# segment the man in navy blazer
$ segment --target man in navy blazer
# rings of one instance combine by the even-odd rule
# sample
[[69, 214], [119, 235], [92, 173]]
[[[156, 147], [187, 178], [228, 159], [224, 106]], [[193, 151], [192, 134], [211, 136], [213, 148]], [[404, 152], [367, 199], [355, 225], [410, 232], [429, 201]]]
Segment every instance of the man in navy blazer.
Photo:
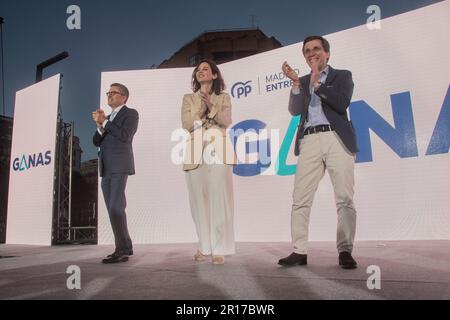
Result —
[[358, 265], [351, 255], [354, 241], [356, 226], [356, 212], [353, 201], [354, 189], [354, 166], [355, 154], [358, 150], [353, 127], [347, 116], [347, 109], [350, 104], [354, 86], [351, 72], [347, 70], [337, 70], [328, 65], [330, 54], [330, 46], [327, 40], [320, 36], [309, 36], [303, 42], [302, 54], [311, 69], [310, 73], [300, 78], [285, 61], [282, 67], [283, 73], [293, 81], [288, 108], [291, 115], [302, 115], [295, 140], [295, 155], [299, 155], [295, 179], [291, 217], [291, 227], [293, 247], [293, 253], [287, 257], [279, 260], [280, 265], [286, 266], [307, 264], [307, 249], [309, 222], [309, 218], [314, 196], [320, 181], [327, 169], [334, 189], [338, 220], [337, 227], [337, 247], [339, 254], [338, 262], [343, 269], [353, 269]]
[[134, 135], [137, 131], [139, 116], [136, 110], [129, 108], [125, 105], [129, 97], [129, 91], [124, 85], [117, 83], [113, 83], [107, 93], [108, 103], [112, 110], [110, 115], [106, 117], [103, 110], [99, 109], [92, 113], [93, 119], [97, 125], [97, 129], [93, 137], [93, 142], [95, 146], [99, 147], [99, 171], [102, 178], [101, 185], [112, 228], [115, 240], [115, 251], [102, 260], [103, 263], [115, 263], [128, 261], [128, 257], [133, 254], [133, 248], [131, 239], [127, 227], [125, 190], [128, 176], [135, 174], [134, 160], [132, 144]]

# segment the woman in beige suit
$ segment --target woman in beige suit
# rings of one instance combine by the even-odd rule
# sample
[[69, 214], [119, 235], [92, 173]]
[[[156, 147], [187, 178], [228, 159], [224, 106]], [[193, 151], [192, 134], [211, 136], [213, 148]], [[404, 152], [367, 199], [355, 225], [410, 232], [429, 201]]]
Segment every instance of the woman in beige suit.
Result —
[[195, 224], [199, 240], [199, 248], [193, 259], [197, 261], [204, 261], [208, 255], [212, 255], [212, 264], [224, 264], [224, 255], [232, 255], [235, 251], [233, 218], [234, 212], [232, 177], [232, 169], [230, 165], [235, 163], [235, 156], [231, 141], [226, 132], [226, 128], [231, 124], [231, 103], [230, 96], [223, 92], [225, 85], [219, 69], [214, 62], [207, 60], [202, 60], [195, 68], [192, 75], [192, 85], [193, 93], [184, 95], [181, 114], [183, 128], [191, 134], [187, 141], [183, 170], [185, 170], [192, 216]]

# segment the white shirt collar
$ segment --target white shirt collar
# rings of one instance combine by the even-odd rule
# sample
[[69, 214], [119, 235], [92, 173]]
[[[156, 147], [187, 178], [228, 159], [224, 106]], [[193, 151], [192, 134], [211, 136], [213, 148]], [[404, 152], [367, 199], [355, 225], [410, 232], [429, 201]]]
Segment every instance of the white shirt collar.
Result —
[[126, 105], [122, 105], [118, 107], [113, 111], [112, 110], [111, 115], [114, 111], [117, 116], [117, 113]]
[[329, 71], [329, 67], [327, 64], [326, 67], [319, 73], [323, 74], [328, 75]]
[[[325, 68], [318, 73], [321, 75], [328, 75], [329, 71], [329, 65], [327, 64]], [[311, 70], [310, 75], [312, 72]]]

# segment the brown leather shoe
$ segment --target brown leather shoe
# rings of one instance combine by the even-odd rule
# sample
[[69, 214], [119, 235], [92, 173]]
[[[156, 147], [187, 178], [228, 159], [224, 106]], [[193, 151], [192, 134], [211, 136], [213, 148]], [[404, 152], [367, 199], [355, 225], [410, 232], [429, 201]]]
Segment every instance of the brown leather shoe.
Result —
[[129, 259], [129, 257], [125, 255], [121, 255], [115, 254], [117, 255], [113, 255], [110, 257], [104, 258], [102, 261], [102, 263], [107, 264], [116, 263], [127, 262]]
[[339, 255], [339, 265], [344, 269], [353, 269], [357, 268], [357, 263], [353, 258], [350, 252], [340, 252]]
[[107, 258], [110, 258], [115, 255], [121, 255], [132, 256], [133, 254], [133, 250], [125, 251], [117, 251], [117, 250], [112, 253], [113, 254], [107, 255]]
[[303, 254], [298, 254], [293, 252], [287, 257], [283, 258], [278, 261], [278, 264], [284, 266], [304, 265], [308, 264], [307, 263], [307, 255]]
[[218, 265], [224, 264], [225, 258], [224, 260], [224, 256], [219, 255], [217, 256], [213, 256], [212, 261], [213, 264]]

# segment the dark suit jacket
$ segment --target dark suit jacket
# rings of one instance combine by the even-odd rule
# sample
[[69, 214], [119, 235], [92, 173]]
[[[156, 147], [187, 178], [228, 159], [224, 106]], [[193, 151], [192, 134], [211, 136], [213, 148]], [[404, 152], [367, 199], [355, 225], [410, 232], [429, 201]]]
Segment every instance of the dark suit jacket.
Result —
[[138, 126], [139, 116], [137, 111], [126, 106], [124, 106], [117, 114], [112, 121], [108, 121], [105, 127], [105, 132], [101, 136], [96, 129], [96, 131], [93, 137], [93, 144], [98, 147], [100, 147], [99, 156], [99, 166], [100, 176], [103, 177], [105, 172], [111, 173], [119, 173], [131, 175], [135, 174], [134, 160], [132, 144], [133, 138]]
[[[321, 100], [324, 113], [333, 128], [350, 152], [355, 153], [358, 151], [355, 133], [352, 125], [347, 116], [347, 109], [350, 104], [354, 86], [351, 72], [347, 70], [337, 70], [329, 66], [329, 72], [325, 83], [320, 86], [316, 91]], [[310, 81], [310, 74], [300, 77], [301, 89], [301, 93], [295, 96], [291, 92], [289, 103], [289, 112], [293, 115], [301, 115], [301, 119], [297, 131], [295, 142], [295, 155], [299, 155], [299, 139], [303, 138], [304, 127], [308, 114], [308, 109], [311, 98], [309, 87]]]

